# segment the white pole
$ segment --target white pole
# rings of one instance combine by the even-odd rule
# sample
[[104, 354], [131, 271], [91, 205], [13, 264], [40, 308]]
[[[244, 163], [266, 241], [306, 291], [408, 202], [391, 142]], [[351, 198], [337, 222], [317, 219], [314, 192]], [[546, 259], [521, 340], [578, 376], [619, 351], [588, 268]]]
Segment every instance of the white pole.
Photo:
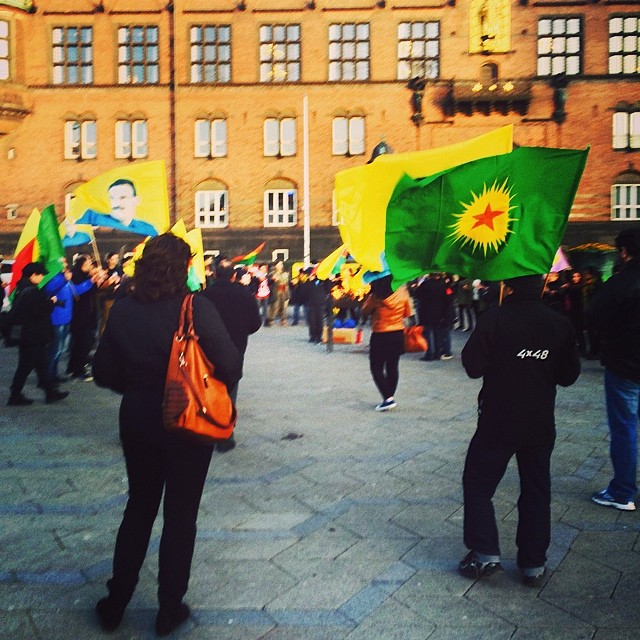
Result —
[[310, 205], [309, 200], [309, 131], [308, 108], [308, 96], [304, 96], [303, 101], [303, 209], [304, 231], [304, 263], [305, 267], [310, 266], [310, 213], [309, 209]]

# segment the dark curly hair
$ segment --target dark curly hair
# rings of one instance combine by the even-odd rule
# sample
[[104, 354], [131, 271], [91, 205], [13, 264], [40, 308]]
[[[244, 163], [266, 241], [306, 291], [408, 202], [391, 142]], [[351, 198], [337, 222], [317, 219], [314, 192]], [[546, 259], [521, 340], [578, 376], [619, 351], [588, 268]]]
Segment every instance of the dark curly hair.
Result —
[[142, 255], [136, 262], [131, 291], [133, 297], [142, 302], [151, 302], [188, 293], [187, 282], [187, 275], [191, 253], [191, 249], [185, 241], [171, 233], [165, 233], [150, 239], [146, 244]]

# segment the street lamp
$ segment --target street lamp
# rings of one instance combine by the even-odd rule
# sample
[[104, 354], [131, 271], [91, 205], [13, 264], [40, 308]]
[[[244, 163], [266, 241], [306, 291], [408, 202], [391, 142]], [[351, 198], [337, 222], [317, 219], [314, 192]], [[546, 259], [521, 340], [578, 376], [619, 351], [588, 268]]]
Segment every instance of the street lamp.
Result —
[[410, 102], [412, 109], [412, 114], [411, 119], [416, 127], [420, 127], [424, 119], [422, 111], [424, 92], [427, 82], [427, 80], [416, 76], [411, 79], [406, 85], [412, 92]]

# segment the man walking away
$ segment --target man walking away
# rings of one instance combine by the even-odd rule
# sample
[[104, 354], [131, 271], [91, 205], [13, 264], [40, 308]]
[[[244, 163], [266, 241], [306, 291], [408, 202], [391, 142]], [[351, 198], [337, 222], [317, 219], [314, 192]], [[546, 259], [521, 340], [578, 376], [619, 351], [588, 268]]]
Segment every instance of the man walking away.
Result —
[[610, 453], [614, 475], [608, 486], [592, 496], [592, 500], [600, 505], [626, 511], [635, 510], [635, 497], [637, 493], [637, 437], [640, 390], [640, 227], [623, 230], [615, 240], [622, 263], [622, 269], [599, 288], [587, 307], [587, 321], [590, 330], [599, 333], [601, 360], [605, 367], [604, 382], [607, 413], [610, 435]]
[[492, 308], [478, 318], [477, 325], [462, 352], [462, 363], [470, 378], [484, 378], [478, 400], [479, 410], [477, 429], [468, 448], [463, 477], [464, 501], [464, 542], [470, 551], [459, 565], [459, 572], [465, 577], [477, 579], [501, 570], [499, 539], [492, 499], [511, 459], [515, 454], [519, 471], [521, 492], [518, 501], [517, 562], [527, 586], [540, 587], [544, 580], [546, 552], [550, 543], [550, 461], [555, 439], [555, 407], [556, 385], [569, 386], [575, 382], [580, 373], [580, 362], [573, 329], [567, 318], [550, 309], [541, 302], [542, 280], [541, 276], [525, 276], [504, 281], [506, 297], [502, 306]]

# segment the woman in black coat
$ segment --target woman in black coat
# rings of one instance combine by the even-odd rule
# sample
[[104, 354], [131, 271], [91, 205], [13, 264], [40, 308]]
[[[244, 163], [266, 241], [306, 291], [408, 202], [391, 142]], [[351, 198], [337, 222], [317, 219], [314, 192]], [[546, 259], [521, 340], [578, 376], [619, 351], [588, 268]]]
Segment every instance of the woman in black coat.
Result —
[[[190, 254], [189, 245], [168, 232], [150, 239], [137, 263], [129, 294], [114, 304], [93, 360], [93, 373], [97, 384], [123, 394], [120, 410], [120, 433], [129, 481], [129, 497], [116, 542], [112, 577], [107, 583], [109, 595], [98, 602], [96, 609], [102, 626], [106, 631], [117, 628], [135, 588], [164, 491], [163, 510], [164, 523], [159, 550], [158, 599], [160, 604], [155, 627], [159, 635], [166, 635], [186, 620], [190, 612], [183, 599], [187, 589], [196, 534], [197, 513], [212, 454], [212, 447], [178, 433], [165, 431], [162, 418], [163, 391], [174, 332], [177, 328], [182, 300], [187, 293], [186, 283]], [[214, 305], [201, 295], [193, 299], [194, 324], [200, 345], [215, 367], [215, 375], [229, 387], [233, 387], [241, 376], [242, 357], [232, 342]]]

